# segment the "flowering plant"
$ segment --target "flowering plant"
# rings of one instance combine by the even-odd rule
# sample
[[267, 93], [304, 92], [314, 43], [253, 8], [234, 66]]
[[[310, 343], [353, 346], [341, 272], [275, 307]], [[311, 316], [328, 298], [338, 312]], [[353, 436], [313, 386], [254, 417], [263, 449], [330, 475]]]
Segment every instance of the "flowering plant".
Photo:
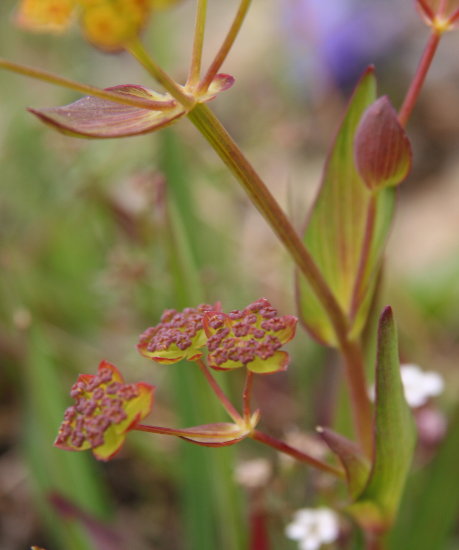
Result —
[[[104, 462], [121, 455], [124, 442], [136, 439], [128, 431], [175, 437], [199, 447], [229, 448], [246, 440], [253, 440], [314, 469], [323, 476], [296, 513], [282, 532], [303, 550], [314, 550], [327, 543], [345, 549], [355, 542], [369, 550], [392, 549], [388, 533], [395, 532], [402, 499], [414, 460], [428, 463], [440, 438], [427, 437], [426, 423], [442, 416], [430, 401], [444, 389], [440, 375], [400, 365], [398, 330], [392, 307], [380, 308], [381, 276], [388, 236], [393, 224], [398, 188], [410, 174], [416, 156], [406, 129], [442, 36], [456, 28], [459, 15], [457, 2], [417, 0], [416, 5], [431, 36], [399, 110], [386, 95], [379, 98], [374, 67], [367, 68], [356, 85], [328, 154], [316, 199], [299, 231], [207, 103], [234, 85], [234, 76], [219, 72], [233, 46], [250, 7], [250, 0], [241, 0], [228, 31], [205, 72], [202, 66], [207, 14], [207, 0], [197, 0], [191, 59], [185, 83], [179, 83], [153, 58], [141, 40], [152, 14], [164, 6], [157, 0], [21, 0], [16, 9], [15, 21], [25, 29], [62, 32], [77, 18], [86, 40], [104, 52], [129, 54], [163, 89], [160, 93], [140, 84], [119, 84], [106, 88], [91, 87], [39, 69], [0, 59], [1, 68], [86, 94], [66, 106], [28, 109], [52, 129], [76, 138], [123, 138], [155, 132], [186, 117], [209, 143], [272, 229], [294, 263], [296, 315], [279, 313], [267, 298], [260, 298], [245, 307], [224, 312], [221, 302], [211, 303], [213, 290], [197, 290], [205, 275], [194, 268], [194, 252], [182, 253], [185, 230], [181, 225], [191, 209], [187, 196], [179, 209], [163, 207], [163, 232], [170, 242], [168, 264], [178, 284], [167, 297], [171, 306], [139, 337], [137, 349], [155, 375], [154, 362], [176, 380], [180, 391], [176, 409], [187, 409], [180, 419], [187, 427], [172, 427], [145, 423], [151, 412], [156, 386], [143, 382], [126, 383], [119, 369], [104, 359], [95, 374], [80, 374], [70, 393], [75, 402], [65, 412], [54, 445], [69, 452], [91, 450], [95, 457]], [[341, 360], [351, 419], [346, 419], [335, 395], [334, 404], [302, 444], [293, 444], [277, 426], [270, 426], [270, 406], [256, 391], [278, 391], [290, 362], [296, 370], [305, 360], [294, 339], [299, 326], [320, 346], [331, 349]], [[250, 532], [245, 548], [269, 550], [267, 475], [261, 483], [246, 483]], [[146, 250], [143, 224], [122, 205], [105, 200], [126, 227], [130, 239]], [[100, 534], [101, 526], [94, 527], [94, 518], [60, 495], [53, 501], [59, 514], [75, 516], [87, 532]], [[219, 547], [213, 523], [203, 521], [194, 525], [194, 547], [205, 550]], [[192, 455], [200, 458], [185, 476], [189, 487], [207, 468], [202, 455]], [[188, 493], [189, 510], [200, 510], [196, 496], [206, 484], [198, 481]], [[165, 184], [172, 187], [179, 155], [174, 153]], [[225, 422], [211, 406], [203, 412], [202, 403], [214, 399], [223, 408]], [[155, 407], [153, 418], [167, 418], [173, 425], [176, 419]], [[282, 418], [282, 396], [277, 393], [276, 413]], [[220, 467], [215, 457], [207, 473]], [[284, 347], [291, 343], [293, 359]], [[213, 510], [211, 496], [205, 509]], [[309, 508], [314, 497], [319, 508]], [[197, 375], [209, 386], [203, 389]], [[417, 434], [421, 451], [416, 455]], [[232, 550], [243, 548], [234, 541]], [[226, 499], [226, 514], [232, 508]]]

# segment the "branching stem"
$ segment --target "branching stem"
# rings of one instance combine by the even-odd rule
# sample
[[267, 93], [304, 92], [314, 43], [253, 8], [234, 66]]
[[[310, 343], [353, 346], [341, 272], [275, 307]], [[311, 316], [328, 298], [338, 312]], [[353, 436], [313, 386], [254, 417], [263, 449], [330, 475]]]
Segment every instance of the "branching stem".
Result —
[[251, 413], [251, 399], [253, 384], [253, 372], [247, 369], [246, 377], [245, 382], [243, 393], [243, 416], [245, 421], [248, 422], [250, 421]]
[[429, 69], [441, 39], [442, 33], [432, 28], [432, 31], [422, 56], [415, 75], [408, 90], [403, 103], [400, 109], [398, 118], [400, 123], [405, 128], [407, 124], [412, 111], [415, 105]]
[[212, 375], [208, 367], [201, 358], [195, 361], [198, 365], [201, 371], [204, 375], [211, 388], [216, 396], [222, 404], [225, 409], [229, 415], [236, 423], [240, 424], [243, 420], [240, 414], [235, 408], [227, 397], [218, 383]]
[[198, 0], [196, 16], [193, 47], [192, 56], [187, 84], [193, 86], [198, 83], [200, 77], [202, 57], [206, 21], [207, 7], [207, 0]]
[[340, 478], [344, 477], [344, 472], [340, 469], [319, 460], [306, 453], [303, 452], [291, 446], [284, 442], [277, 439], [272, 436], [258, 430], [253, 430], [249, 437], [259, 442], [269, 446], [277, 450], [294, 458], [299, 461], [307, 464], [321, 470], [332, 474]]
[[0, 58], [0, 68], [39, 80], [63, 87], [92, 96], [122, 104], [152, 110], [163, 110], [175, 107], [177, 103], [173, 100], [167, 101], [155, 101], [139, 98], [130, 97], [114, 92], [79, 83], [70, 79], [64, 78], [49, 72], [41, 70], [28, 66], [11, 62], [4, 59]]
[[223, 43], [198, 87], [199, 92], [205, 92], [215, 77], [226, 58], [234, 43], [242, 25], [252, 0], [241, 0], [240, 5], [232, 24]]
[[185, 93], [182, 87], [173, 80], [153, 59], [146, 51], [142, 44], [138, 39], [134, 39], [129, 44], [126, 49], [147, 71], [155, 80], [159, 83], [184, 107], [188, 110], [192, 109], [195, 104], [195, 98]]

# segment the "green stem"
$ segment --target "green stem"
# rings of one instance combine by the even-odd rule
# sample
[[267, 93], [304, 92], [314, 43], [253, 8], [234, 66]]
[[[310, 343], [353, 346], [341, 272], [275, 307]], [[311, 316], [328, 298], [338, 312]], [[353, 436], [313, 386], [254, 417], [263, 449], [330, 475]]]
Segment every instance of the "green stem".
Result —
[[321, 470], [332, 474], [343, 479], [345, 473], [340, 469], [330, 465], [303, 452], [272, 436], [258, 430], [252, 430], [254, 431], [248, 436], [259, 442], [269, 446], [277, 450], [294, 458], [299, 461], [307, 464]]
[[433, 28], [414, 77], [409, 88], [403, 103], [400, 109], [398, 118], [400, 123], [405, 128], [407, 124], [412, 111], [415, 105], [429, 69], [441, 39], [442, 33]]
[[0, 57], [0, 68], [39, 80], [63, 87], [92, 96], [106, 100], [131, 106], [141, 108], [152, 110], [163, 110], [172, 108], [176, 106], [176, 102], [172, 100], [166, 101], [154, 101], [141, 98], [128, 97], [119, 93], [101, 89], [73, 81], [48, 72], [31, 67], [11, 62]]
[[213, 80], [225, 60], [235, 41], [242, 25], [252, 0], [241, 0], [240, 5], [232, 24], [223, 43], [206, 73], [199, 85], [198, 90], [200, 92], [205, 92]]
[[192, 57], [187, 84], [192, 87], [198, 83], [200, 77], [202, 57], [207, 9], [207, 0], [198, 0], [195, 25], [193, 49]]
[[196, 362], [201, 370], [214, 393], [221, 403], [231, 418], [239, 425], [242, 421], [242, 417], [229, 400], [218, 383], [212, 375], [209, 370], [209, 369], [202, 359], [198, 359], [194, 362]]
[[193, 108], [196, 103], [194, 97], [188, 95], [184, 92], [182, 87], [173, 80], [151, 57], [144, 48], [141, 42], [137, 39], [133, 39], [126, 48], [129, 52], [147, 71], [159, 83], [186, 109], [189, 110]]
[[334, 329], [338, 346], [344, 357], [346, 369], [346, 379], [349, 384], [356, 427], [362, 447], [369, 453], [371, 452], [372, 433], [371, 418], [371, 404], [368, 397], [362, 355], [358, 346], [354, 343], [348, 341], [348, 322], [335, 298], [312, 257], [285, 214], [264, 183], [228, 133], [208, 107], [199, 103], [187, 116], [208, 141], [233, 174], [241, 184], [251, 200], [261, 213], [290, 254], [297, 267], [308, 281], [320, 302], [326, 311]]
[[347, 341], [347, 322], [340, 307], [310, 254], [305, 247], [302, 241], [278, 203], [237, 145], [207, 105], [199, 104], [188, 114], [189, 118], [211, 145], [242, 186], [253, 203], [261, 213], [290, 254], [299, 269], [306, 278], [329, 316], [339, 342]]

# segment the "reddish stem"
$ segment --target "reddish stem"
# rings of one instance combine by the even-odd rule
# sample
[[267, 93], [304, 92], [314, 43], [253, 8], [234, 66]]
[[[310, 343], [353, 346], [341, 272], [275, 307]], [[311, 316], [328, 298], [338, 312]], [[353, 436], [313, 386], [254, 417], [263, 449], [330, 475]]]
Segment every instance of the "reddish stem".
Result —
[[247, 370], [244, 388], [243, 393], [243, 416], [245, 421], [249, 421], [251, 416], [251, 407], [250, 403], [253, 385], [253, 371]]
[[373, 419], [372, 406], [368, 395], [368, 391], [363, 360], [363, 354], [359, 344], [353, 341], [349, 341], [341, 350], [344, 357], [344, 367], [345, 375], [350, 393], [354, 424], [356, 427], [362, 449], [370, 459], [372, 455], [373, 445], [373, 430], [372, 423]]
[[435, 14], [428, 4], [427, 4], [426, 0], [417, 0], [419, 6], [424, 12], [427, 18], [431, 21], [435, 18]]
[[449, 24], [452, 25], [459, 19], [459, 9], [457, 9], [450, 17], [448, 21]]
[[357, 314], [363, 291], [362, 285], [365, 272], [368, 263], [368, 259], [373, 239], [376, 217], [376, 194], [372, 193], [369, 201], [365, 229], [364, 240], [362, 246], [358, 270], [353, 292], [351, 307], [351, 319], [354, 319], [355, 315]]
[[433, 29], [417, 69], [416, 74], [411, 84], [401, 108], [399, 112], [399, 123], [405, 128], [418, 97], [439, 44], [442, 34], [434, 29]]
[[305, 453], [265, 433], [258, 430], [254, 430], [249, 436], [253, 439], [269, 446], [298, 460], [326, 472], [333, 474], [338, 477], [344, 477], [344, 472], [340, 469], [328, 464]]
[[222, 404], [225, 409], [231, 418], [238, 424], [242, 422], [242, 417], [232, 404], [228, 398], [225, 394], [220, 386], [210, 372], [209, 369], [202, 359], [198, 359], [194, 362], [196, 362], [216, 396]]

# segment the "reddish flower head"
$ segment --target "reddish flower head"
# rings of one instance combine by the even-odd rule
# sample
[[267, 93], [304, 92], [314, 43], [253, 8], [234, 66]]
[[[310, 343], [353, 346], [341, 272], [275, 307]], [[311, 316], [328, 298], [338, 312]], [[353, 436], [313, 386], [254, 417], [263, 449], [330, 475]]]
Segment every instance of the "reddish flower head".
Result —
[[186, 308], [181, 312], [171, 309], [164, 312], [158, 325], [148, 328], [140, 337], [138, 348], [141, 354], [159, 363], [171, 364], [184, 359], [195, 360], [203, 355], [202, 349], [206, 344], [207, 338], [203, 328], [203, 320], [205, 312], [219, 311], [219, 305], [214, 306], [203, 304], [195, 308]]
[[75, 399], [75, 404], [67, 409], [54, 445], [62, 449], [78, 451], [91, 449], [96, 457], [101, 460], [109, 460], [119, 451], [124, 442], [127, 433], [137, 423], [150, 413], [152, 406], [155, 387], [145, 383], [126, 384], [117, 367], [103, 360], [99, 365], [97, 375], [80, 375], [77, 381], [73, 386], [70, 395]]
[[279, 349], [293, 338], [295, 334], [297, 319], [293, 316], [278, 316], [277, 312], [264, 297], [247, 306], [244, 310], [237, 310], [227, 314], [219, 312], [207, 312], [204, 318], [204, 327], [208, 337], [207, 346], [209, 351], [208, 360], [211, 367], [220, 370], [227, 370], [245, 366], [252, 372], [263, 374], [273, 373], [287, 368], [289, 360], [288, 353]]

